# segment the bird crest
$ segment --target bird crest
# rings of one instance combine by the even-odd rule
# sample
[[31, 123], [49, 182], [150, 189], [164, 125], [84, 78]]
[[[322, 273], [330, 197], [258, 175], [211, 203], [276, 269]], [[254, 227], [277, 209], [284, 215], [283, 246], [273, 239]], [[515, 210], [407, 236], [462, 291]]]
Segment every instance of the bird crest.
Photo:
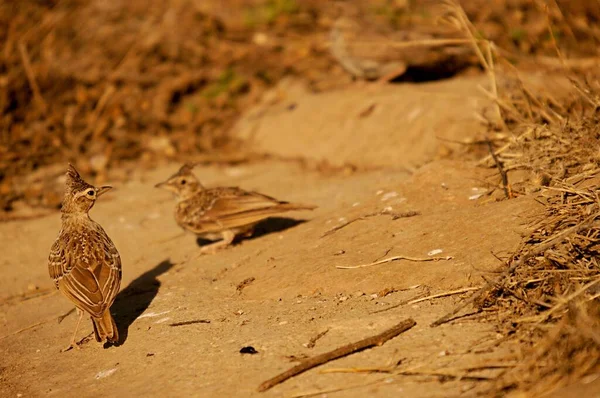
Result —
[[196, 165], [195, 163], [185, 163], [185, 164], [181, 166], [181, 167], [177, 173], [179, 175], [187, 175], [191, 174], [193, 169]]
[[69, 163], [66, 174], [66, 189], [67, 193], [72, 193], [81, 191], [86, 189], [92, 187], [92, 186], [83, 180], [78, 172], [73, 165]]

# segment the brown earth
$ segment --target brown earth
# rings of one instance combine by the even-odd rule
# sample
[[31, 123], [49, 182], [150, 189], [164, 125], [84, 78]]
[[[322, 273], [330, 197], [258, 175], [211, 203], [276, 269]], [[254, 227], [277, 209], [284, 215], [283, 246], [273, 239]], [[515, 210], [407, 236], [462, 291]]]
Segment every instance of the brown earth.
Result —
[[[486, 194], [497, 173], [459, 160], [433, 160], [432, 152], [424, 152], [415, 163], [425, 165], [412, 172], [396, 167], [373, 167], [366, 171], [323, 172], [306, 166], [301, 162], [271, 159], [239, 165], [198, 167], [197, 173], [207, 185], [237, 185], [288, 200], [317, 204], [318, 209], [271, 220], [260, 227], [257, 235], [213, 256], [200, 256], [194, 236], [182, 235], [172, 219], [173, 202], [167, 193], [154, 189], [153, 184], [170, 175], [178, 165], [137, 173], [94, 207], [92, 217], [103, 225], [119, 249], [124, 263], [123, 289], [112, 308], [125, 342], [119, 347], [104, 348], [90, 340], [79, 350], [59, 353], [68, 342], [75, 323], [74, 315], [57, 324], [56, 318], [70, 309], [69, 302], [52, 288], [46, 269], [46, 256], [60, 225], [59, 213], [28, 221], [13, 221], [0, 225], [0, 240], [5, 244], [0, 273], [2, 300], [0, 348], [3, 355], [0, 393], [4, 396], [76, 395], [81, 396], [110, 395], [233, 396], [259, 395], [255, 389], [263, 381], [293, 365], [291, 357], [310, 356], [377, 333], [410, 316], [418, 326], [380, 347], [327, 364], [322, 369], [389, 366], [401, 361], [398, 369], [415, 372], [412, 376], [376, 374], [320, 374], [320, 369], [311, 371], [274, 388], [265, 395], [279, 396], [354, 385], [360, 386], [338, 393], [342, 396], [388, 396], [395, 393], [425, 397], [485, 393], [502, 369], [485, 368], [512, 359], [513, 343], [503, 343], [493, 313], [474, 314], [434, 329], [429, 324], [452, 309], [462, 295], [433, 299], [378, 312], [406, 300], [481, 285], [484, 277], [502, 264], [495, 256], [506, 256], [516, 248], [532, 214], [542, 207], [528, 197], [498, 203]], [[340, 269], [336, 266], [353, 266], [396, 255], [427, 258], [434, 249], [453, 259], [427, 262], [397, 261], [359, 269]], [[472, 112], [453, 100], [435, 113], [442, 120], [450, 115], [457, 120], [469, 119]], [[292, 142], [297, 130], [295, 122], [281, 123], [276, 133]], [[384, 112], [375, 112], [362, 123], [381, 126], [390, 121]], [[473, 139], [472, 123], [463, 128], [453, 125], [455, 139]], [[327, 96], [333, 108], [348, 97], [347, 92]], [[258, 350], [256, 355], [241, 355], [238, 350], [249, 344]], [[329, 330], [311, 349], [305, 346], [312, 337]], [[413, 134], [409, 127], [396, 131], [395, 140]], [[176, 326], [170, 324], [201, 319], [211, 322]], [[331, 229], [361, 216], [366, 216], [338, 230]], [[80, 336], [92, 331], [88, 322], [84, 322]], [[397, 88], [398, 103], [409, 100]], [[244, 280], [253, 280], [243, 288], [237, 288]], [[465, 82], [455, 81], [457, 88], [465, 87]], [[392, 216], [415, 213], [411, 218]], [[314, 122], [307, 119], [302, 129]]]

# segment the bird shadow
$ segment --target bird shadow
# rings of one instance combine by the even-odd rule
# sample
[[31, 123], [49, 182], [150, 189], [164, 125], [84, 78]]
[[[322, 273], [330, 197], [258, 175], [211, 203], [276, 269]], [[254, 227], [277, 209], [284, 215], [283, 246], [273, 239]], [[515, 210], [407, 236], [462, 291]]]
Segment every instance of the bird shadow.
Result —
[[129, 327], [149, 306], [158, 293], [161, 283], [157, 278], [172, 268], [175, 264], [168, 259], [161, 262], [135, 279], [124, 289], [117, 296], [111, 310], [116, 314], [115, 319], [119, 334], [119, 346], [127, 340]]
[[[253, 235], [247, 239], [253, 239], [273, 233], [280, 232], [296, 226], [303, 223], [308, 220], [302, 220], [283, 217], [270, 217], [266, 219], [261, 221], [255, 225]], [[198, 246], [203, 246], [207, 244], [212, 243], [213, 241], [198, 237], [196, 243], [197, 241]], [[236, 238], [236, 243], [239, 239], [241, 238]]]

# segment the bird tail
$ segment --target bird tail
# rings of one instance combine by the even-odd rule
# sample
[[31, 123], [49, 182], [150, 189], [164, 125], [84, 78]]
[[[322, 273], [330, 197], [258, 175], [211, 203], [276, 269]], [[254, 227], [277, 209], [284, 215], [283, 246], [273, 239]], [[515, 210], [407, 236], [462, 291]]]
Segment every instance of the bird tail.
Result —
[[103, 313], [102, 318], [96, 318], [92, 317], [93, 324], [94, 328], [94, 332], [96, 341], [100, 342], [107, 341], [113, 343], [118, 343], [119, 339], [118, 330], [113, 317], [108, 309]]
[[317, 208], [318, 206], [306, 204], [294, 203], [283, 202], [276, 207], [280, 211], [284, 211], [303, 210], [313, 210]]

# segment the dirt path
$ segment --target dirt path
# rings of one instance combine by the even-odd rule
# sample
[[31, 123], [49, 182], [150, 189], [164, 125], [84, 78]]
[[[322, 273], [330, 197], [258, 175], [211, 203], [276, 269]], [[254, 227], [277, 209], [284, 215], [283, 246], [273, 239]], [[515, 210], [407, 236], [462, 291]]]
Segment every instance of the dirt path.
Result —
[[[1, 260], [0, 343], [0, 396], [140, 396], [147, 395], [194, 396], [254, 396], [259, 383], [294, 365], [293, 359], [311, 356], [378, 333], [410, 316], [416, 320], [418, 326], [380, 347], [353, 355], [298, 376], [262, 395], [288, 396], [326, 389], [345, 388], [338, 396], [388, 396], [399, 393], [413, 397], [442, 397], [486, 391], [489, 380], [503, 370], [486, 368], [510, 354], [511, 347], [499, 343], [492, 315], [481, 313], [432, 329], [428, 324], [451, 310], [461, 295], [423, 301], [381, 311], [408, 300], [482, 284], [481, 275], [494, 271], [501, 263], [494, 257], [509, 254], [519, 242], [529, 217], [540, 206], [528, 198], [499, 202], [476, 196], [486, 191], [485, 179], [494, 173], [457, 161], [433, 161], [411, 174], [394, 167], [347, 174], [325, 174], [303, 168], [297, 162], [272, 160], [234, 167], [202, 167], [195, 171], [206, 185], [237, 185], [287, 200], [314, 203], [320, 207], [312, 212], [289, 213], [289, 218], [272, 220], [261, 227], [258, 235], [214, 256], [200, 256], [194, 236], [181, 234], [171, 217], [173, 202], [169, 195], [151, 187], [176, 169], [176, 165], [135, 176], [97, 204], [91, 216], [103, 225], [120, 251], [124, 266], [123, 289], [112, 309], [126, 342], [120, 347], [105, 349], [90, 341], [79, 350], [59, 353], [68, 342], [76, 317], [70, 316], [58, 325], [56, 318], [70, 309], [68, 301], [53, 291], [46, 269], [46, 256], [59, 228], [59, 215], [0, 225], [0, 237], [5, 254]], [[447, 261], [413, 262], [404, 260], [358, 269], [338, 269], [399, 255], [426, 258], [434, 251], [453, 258]], [[384, 367], [398, 364], [408, 375], [389, 374], [319, 373], [332, 368]], [[240, 348], [252, 345], [259, 354], [241, 355]], [[310, 339], [327, 330], [312, 349], [306, 346]], [[171, 324], [193, 320], [207, 321], [181, 326]], [[333, 228], [360, 217], [343, 228], [329, 233]], [[92, 331], [86, 322], [80, 334]], [[32, 299], [36, 292], [51, 292]]]

